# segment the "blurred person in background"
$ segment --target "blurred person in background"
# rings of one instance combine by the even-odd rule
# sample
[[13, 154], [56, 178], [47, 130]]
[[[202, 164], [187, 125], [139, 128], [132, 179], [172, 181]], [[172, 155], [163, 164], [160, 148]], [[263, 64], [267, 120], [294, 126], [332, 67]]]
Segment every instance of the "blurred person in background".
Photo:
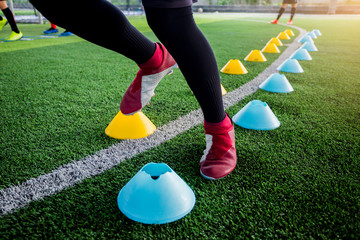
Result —
[[273, 24], [278, 24], [278, 21], [282, 15], [285, 11], [285, 10], [289, 3], [290, 5], [291, 3], [291, 13], [289, 21], [287, 23], [288, 25], [292, 25], [293, 23], [293, 21], [292, 20], [295, 14], [298, 0], [283, 0], [283, 2], [278, 14], [277, 18], [274, 20], [270, 22]]
[[1, 15], [0, 18], [0, 32], [4, 26], [8, 23], [9, 23], [12, 31], [9, 37], [4, 40], [9, 41], [15, 41], [20, 39], [24, 36], [23, 35], [19, 29], [18, 29], [14, 16], [12, 12], [8, 6], [5, 0], [0, 0], [0, 8], [5, 16], [5, 18], [4, 19]]

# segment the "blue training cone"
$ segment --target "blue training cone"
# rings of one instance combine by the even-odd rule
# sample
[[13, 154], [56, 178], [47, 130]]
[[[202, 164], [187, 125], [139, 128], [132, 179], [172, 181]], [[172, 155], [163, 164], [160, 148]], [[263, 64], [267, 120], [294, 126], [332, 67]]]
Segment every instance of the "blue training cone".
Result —
[[314, 39], [318, 39], [317, 38], [316, 34], [311, 31], [312, 32], [309, 32], [305, 35], [307, 35]]
[[301, 48], [305, 49], [310, 52], [311, 51], [318, 51], [318, 50], [314, 43], [309, 42], [305, 42], [301, 47]]
[[123, 187], [119, 193], [117, 200], [118, 206], [122, 213], [132, 220], [147, 224], [162, 224], [175, 221], [187, 215], [193, 208], [195, 204], [195, 195], [191, 188], [165, 163], [148, 163]]
[[287, 72], [292, 73], [300, 73], [304, 72], [301, 66], [297, 60], [295, 59], [291, 59], [289, 58], [283, 62], [277, 69], [279, 71]]
[[311, 42], [314, 43], [313, 38], [312, 40], [311, 36], [307, 35], [303, 36], [298, 42], [303, 43], [307, 42]]
[[271, 130], [276, 128], [280, 126], [280, 123], [269, 107], [266, 103], [259, 100], [253, 100], [241, 109], [232, 119], [234, 123], [244, 128], [258, 130]]
[[270, 76], [262, 83], [259, 86], [259, 88], [267, 91], [279, 93], [289, 93], [295, 90], [293, 88], [291, 85], [284, 74], [275, 73]]
[[321, 30], [316, 29], [315, 28], [312, 32], [317, 36], [321, 36], [322, 35], [320, 31]]
[[299, 49], [290, 56], [291, 59], [302, 60], [312, 60], [312, 58], [308, 51], [305, 48], [301, 48]]

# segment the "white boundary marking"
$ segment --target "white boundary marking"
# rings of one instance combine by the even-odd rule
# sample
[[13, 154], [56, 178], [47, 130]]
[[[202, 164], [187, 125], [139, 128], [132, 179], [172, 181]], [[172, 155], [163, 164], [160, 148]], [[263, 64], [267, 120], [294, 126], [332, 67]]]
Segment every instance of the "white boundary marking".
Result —
[[[196, 126], [203, 123], [203, 117], [201, 109], [197, 109], [184, 116], [182, 116], [157, 129], [154, 134], [142, 139], [132, 140], [125, 140], [113, 145], [94, 154], [74, 162], [61, 166], [49, 173], [28, 180], [18, 185], [0, 190], [0, 215], [5, 215], [23, 207], [34, 201], [40, 200], [46, 197], [60, 192], [65, 189], [81, 182], [85, 179], [102, 173], [121, 163], [122, 161], [132, 158], [138, 154], [155, 147]], [[272, 64], [251, 81], [243, 85], [239, 88], [226, 94], [223, 99], [225, 108], [226, 109], [234, 105], [247, 96], [257, 91], [259, 84], [263, 82], [270, 74], [277, 72], [276, 68], [285, 60], [301, 45], [298, 41], [306, 32], [304, 29], [294, 26], [289, 26], [300, 31], [299, 35]]]

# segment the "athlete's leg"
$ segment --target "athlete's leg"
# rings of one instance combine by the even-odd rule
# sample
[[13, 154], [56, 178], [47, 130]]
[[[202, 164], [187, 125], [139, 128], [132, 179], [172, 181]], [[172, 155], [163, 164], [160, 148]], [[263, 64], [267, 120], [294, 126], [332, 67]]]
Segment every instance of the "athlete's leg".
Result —
[[[165, 54], [166, 50], [158, 44], [154, 43], [147, 38], [134, 27], [130, 23], [122, 12], [117, 7], [105, 0], [78, 0], [71, 3], [71, 5], [67, 5], [61, 0], [55, 0], [51, 1], [45, 0], [30, 0], [33, 4], [44, 16], [55, 24], [64, 28], [68, 31], [96, 44], [117, 52], [133, 60], [139, 65], [140, 69], [135, 79], [124, 96], [120, 108], [124, 114], [132, 114], [138, 111], [150, 101], [153, 92], [158, 83], [175, 64], [170, 54]], [[91, 19], [96, 15], [98, 20], [89, 25], [89, 19]], [[146, 74], [147, 78], [143, 78]], [[146, 79], [146, 83], [142, 82]]]
[[[142, 34], [134, 27], [129, 22], [123, 13], [115, 6], [105, 0], [81, 0], [73, 1], [70, 5], [66, 4], [61, 0], [30, 0], [33, 5], [48, 19], [55, 24], [89, 41], [106, 48], [117, 52], [133, 60], [138, 64], [144, 63], [150, 59], [154, 53], [156, 45]], [[95, 16], [102, 21], [92, 21], [92, 24], [89, 24], [89, 20]]]
[[276, 24], [278, 23], [278, 21], [282, 15], [284, 13], [287, 6], [286, 2], [285, 4], [284, 2], [279, 10], [279, 12], [277, 18], [275, 20], [271, 21], [271, 23]]
[[57, 29], [57, 26], [54, 24], [50, 22], [51, 28], [56, 29]]
[[[6, 18], [8, 23], [9, 23], [12, 30], [12, 31], [9, 37], [5, 39], [8, 41], [13, 41], [21, 39], [23, 36], [23, 35], [20, 30], [19, 30], [15, 20], [14, 16], [12, 12], [9, 8], [6, 3], [6, 1], [2, 1], [0, 0], [0, 8], [4, 14]], [[6, 23], [3, 19], [0, 24], [0, 30]]]
[[54, 24], [50, 22], [50, 25], [51, 27], [43, 32], [46, 34], [57, 33], [58, 31], [57, 26]]
[[292, 20], [294, 16], [296, 11], [297, 3], [293, 3], [291, 6], [291, 13], [290, 20]]
[[14, 16], [12, 12], [8, 6], [6, 2], [7, 1], [0, 1], [0, 8], [4, 14], [7, 20], [11, 27], [12, 31], [16, 33], [20, 33], [20, 32], [17, 26]]
[[176, 8], [150, 8], [145, 6], [146, 15], [149, 25], [159, 39], [166, 47], [174, 58], [198, 101], [204, 113], [205, 121], [214, 123], [219, 122], [225, 118], [225, 114], [222, 99], [219, 73], [214, 54], [208, 42], [195, 23], [192, 13], [192, 7]]
[[191, 6], [179, 8], [161, 8], [147, 7], [144, 3], [147, 18], [149, 25], [159, 39], [166, 47], [175, 59], [186, 80], [198, 101], [203, 112], [205, 120], [204, 125], [207, 143], [207, 147], [201, 160], [200, 169], [201, 173], [205, 178], [212, 179], [218, 179], [224, 177], [228, 174], [235, 168], [237, 160], [235, 146], [234, 128], [230, 117], [225, 114], [222, 98], [219, 73], [215, 57], [210, 45], [197, 26], [193, 18]]
[[285, 11], [286, 8], [288, 4], [284, 3], [283, 3], [279, 11], [277, 18], [278, 21], [282, 15]]

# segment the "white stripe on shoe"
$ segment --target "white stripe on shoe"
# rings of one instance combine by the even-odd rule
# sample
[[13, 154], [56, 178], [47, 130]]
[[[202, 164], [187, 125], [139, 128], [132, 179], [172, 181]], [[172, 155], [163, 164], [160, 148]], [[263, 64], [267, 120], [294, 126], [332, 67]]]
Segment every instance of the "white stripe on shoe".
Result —
[[142, 108], [146, 106], [150, 101], [154, 94], [155, 89], [159, 83], [165, 76], [169, 74], [176, 65], [176, 64], [172, 66], [159, 73], [148, 75], [142, 76], [141, 97], [141, 106]]

